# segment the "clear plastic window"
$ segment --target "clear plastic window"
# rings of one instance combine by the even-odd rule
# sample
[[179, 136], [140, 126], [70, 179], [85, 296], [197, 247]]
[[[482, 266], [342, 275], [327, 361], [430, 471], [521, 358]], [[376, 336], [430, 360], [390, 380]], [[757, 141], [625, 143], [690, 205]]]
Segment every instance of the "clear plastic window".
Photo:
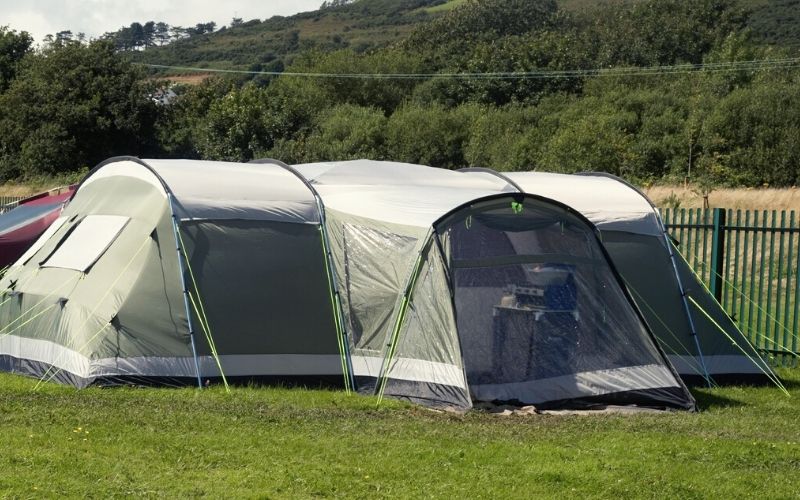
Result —
[[91, 215], [85, 217], [53, 254], [43, 263], [41, 267], [53, 267], [71, 269], [86, 272], [102, 255], [110, 246], [130, 219], [123, 216]]

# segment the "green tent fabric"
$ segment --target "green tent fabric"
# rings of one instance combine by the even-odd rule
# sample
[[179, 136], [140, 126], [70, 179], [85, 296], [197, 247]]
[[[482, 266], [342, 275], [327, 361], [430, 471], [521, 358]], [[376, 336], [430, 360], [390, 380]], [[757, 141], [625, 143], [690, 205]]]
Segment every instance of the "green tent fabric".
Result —
[[[220, 376], [218, 361], [228, 377], [296, 379], [321, 383], [342, 381], [343, 372], [331, 304], [317, 208], [314, 198], [301, 181], [284, 169], [212, 162], [158, 161], [141, 162], [124, 158], [101, 165], [85, 179], [55, 225], [7, 273], [0, 284], [4, 292], [0, 308], [0, 365], [4, 369], [81, 386], [93, 383], [190, 383]], [[171, 206], [178, 221], [186, 267], [179, 263]], [[192, 295], [189, 310], [195, 331], [188, 330], [187, 310], [182, 291], [184, 282]], [[214, 360], [212, 342], [220, 356]], [[208, 337], [201, 325], [207, 320]]]
[[310, 384], [331, 383], [432, 406], [469, 409], [475, 401], [505, 401], [557, 408], [618, 404], [692, 410], [696, 405], [636, 308], [590, 222], [570, 207], [543, 197], [519, 193], [506, 183], [417, 165], [362, 160], [289, 166], [274, 162], [259, 164], [119, 158], [105, 162], [89, 173], [58, 221], [0, 280], [0, 368], [82, 387], [94, 383], [191, 384], [220, 379], [295, 380]]

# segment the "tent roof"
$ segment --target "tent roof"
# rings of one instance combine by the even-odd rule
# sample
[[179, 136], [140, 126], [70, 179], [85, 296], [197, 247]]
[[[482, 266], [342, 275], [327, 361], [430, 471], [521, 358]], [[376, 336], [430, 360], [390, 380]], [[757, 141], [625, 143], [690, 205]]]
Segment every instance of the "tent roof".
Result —
[[380, 220], [386, 222], [426, 228], [431, 226], [436, 220], [456, 208], [475, 199], [515, 190], [497, 179], [487, 179], [477, 176], [468, 176], [457, 172], [412, 164], [365, 160], [303, 164], [293, 167], [313, 185], [323, 199], [326, 208], [357, 216]]
[[[535, 172], [510, 172], [504, 174], [523, 188], [527, 193], [539, 195], [557, 200], [573, 208], [583, 214], [601, 230], [614, 230], [649, 235], [661, 235], [656, 213], [649, 201], [637, 191], [619, 180], [601, 175], [575, 175]], [[478, 173], [470, 173], [470, 175], [489, 175]]]
[[178, 213], [184, 219], [230, 219], [269, 220], [281, 222], [310, 223], [320, 222], [315, 198], [303, 181], [290, 172], [276, 165], [190, 160], [143, 160], [146, 166], [133, 159], [121, 158], [111, 160], [95, 169], [82, 184], [81, 188], [101, 179], [113, 177], [129, 177], [153, 184], [163, 191], [162, 180], [175, 197]]
[[[119, 176], [136, 178], [153, 184], [163, 191], [162, 180], [175, 197], [181, 217], [189, 219], [250, 219], [308, 223], [320, 222], [314, 195], [303, 180], [278, 165], [188, 160], [143, 160], [150, 169], [132, 159], [118, 158], [101, 165], [83, 182], [82, 187], [100, 179]], [[295, 170], [318, 191], [327, 208], [356, 216], [416, 227], [430, 227], [437, 219], [463, 204], [489, 195], [517, 192], [515, 188], [501, 177], [485, 172], [458, 172], [406, 163], [364, 160], [302, 164], [294, 166]], [[650, 235], [660, 235], [656, 212], [645, 197], [619, 180], [599, 175], [572, 175], [535, 172], [502, 173], [527, 192], [553, 199], [574, 208], [603, 230], [615, 230]]]

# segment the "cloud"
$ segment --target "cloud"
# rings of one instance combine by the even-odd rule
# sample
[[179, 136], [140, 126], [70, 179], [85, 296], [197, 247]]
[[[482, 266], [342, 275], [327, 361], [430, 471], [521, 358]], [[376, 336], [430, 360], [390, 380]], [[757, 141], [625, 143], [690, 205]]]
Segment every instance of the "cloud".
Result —
[[109, 31], [114, 31], [133, 22], [160, 21], [179, 26], [193, 26], [198, 23], [213, 21], [219, 26], [228, 24], [234, 16], [248, 20], [256, 18], [264, 20], [275, 15], [290, 15], [298, 12], [314, 10], [321, 4], [321, 0], [229, 0], [222, 2], [218, 0], [172, 0], [168, 2], [161, 0], [29, 0], [14, 2], [0, 2], [0, 25], [8, 25], [11, 29], [30, 32], [38, 42], [48, 35], [67, 29], [75, 33], [82, 32], [92, 38]]

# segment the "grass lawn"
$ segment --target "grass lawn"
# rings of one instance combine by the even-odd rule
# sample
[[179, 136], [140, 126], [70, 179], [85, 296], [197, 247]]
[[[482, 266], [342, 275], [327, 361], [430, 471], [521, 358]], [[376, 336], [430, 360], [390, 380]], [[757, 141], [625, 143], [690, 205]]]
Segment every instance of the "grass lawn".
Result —
[[249, 497], [308, 497], [321, 496], [374, 497], [562, 497], [798, 498], [800, 489], [800, 370], [783, 370], [792, 398], [773, 388], [731, 388], [695, 391], [703, 412], [627, 415], [501, 417], [475, 411], [465, 416], [438, 413], [391, 401], [376, 408], [374, 399], [334, 392], [267, 388], [236, 388], [228, 395], [218, 387], [200, 391], [193, 389], [73, 389], [49, 384], [34, 392], [35, 380], [0, 374], [0, 497], [18, 498], [70, 496]]

